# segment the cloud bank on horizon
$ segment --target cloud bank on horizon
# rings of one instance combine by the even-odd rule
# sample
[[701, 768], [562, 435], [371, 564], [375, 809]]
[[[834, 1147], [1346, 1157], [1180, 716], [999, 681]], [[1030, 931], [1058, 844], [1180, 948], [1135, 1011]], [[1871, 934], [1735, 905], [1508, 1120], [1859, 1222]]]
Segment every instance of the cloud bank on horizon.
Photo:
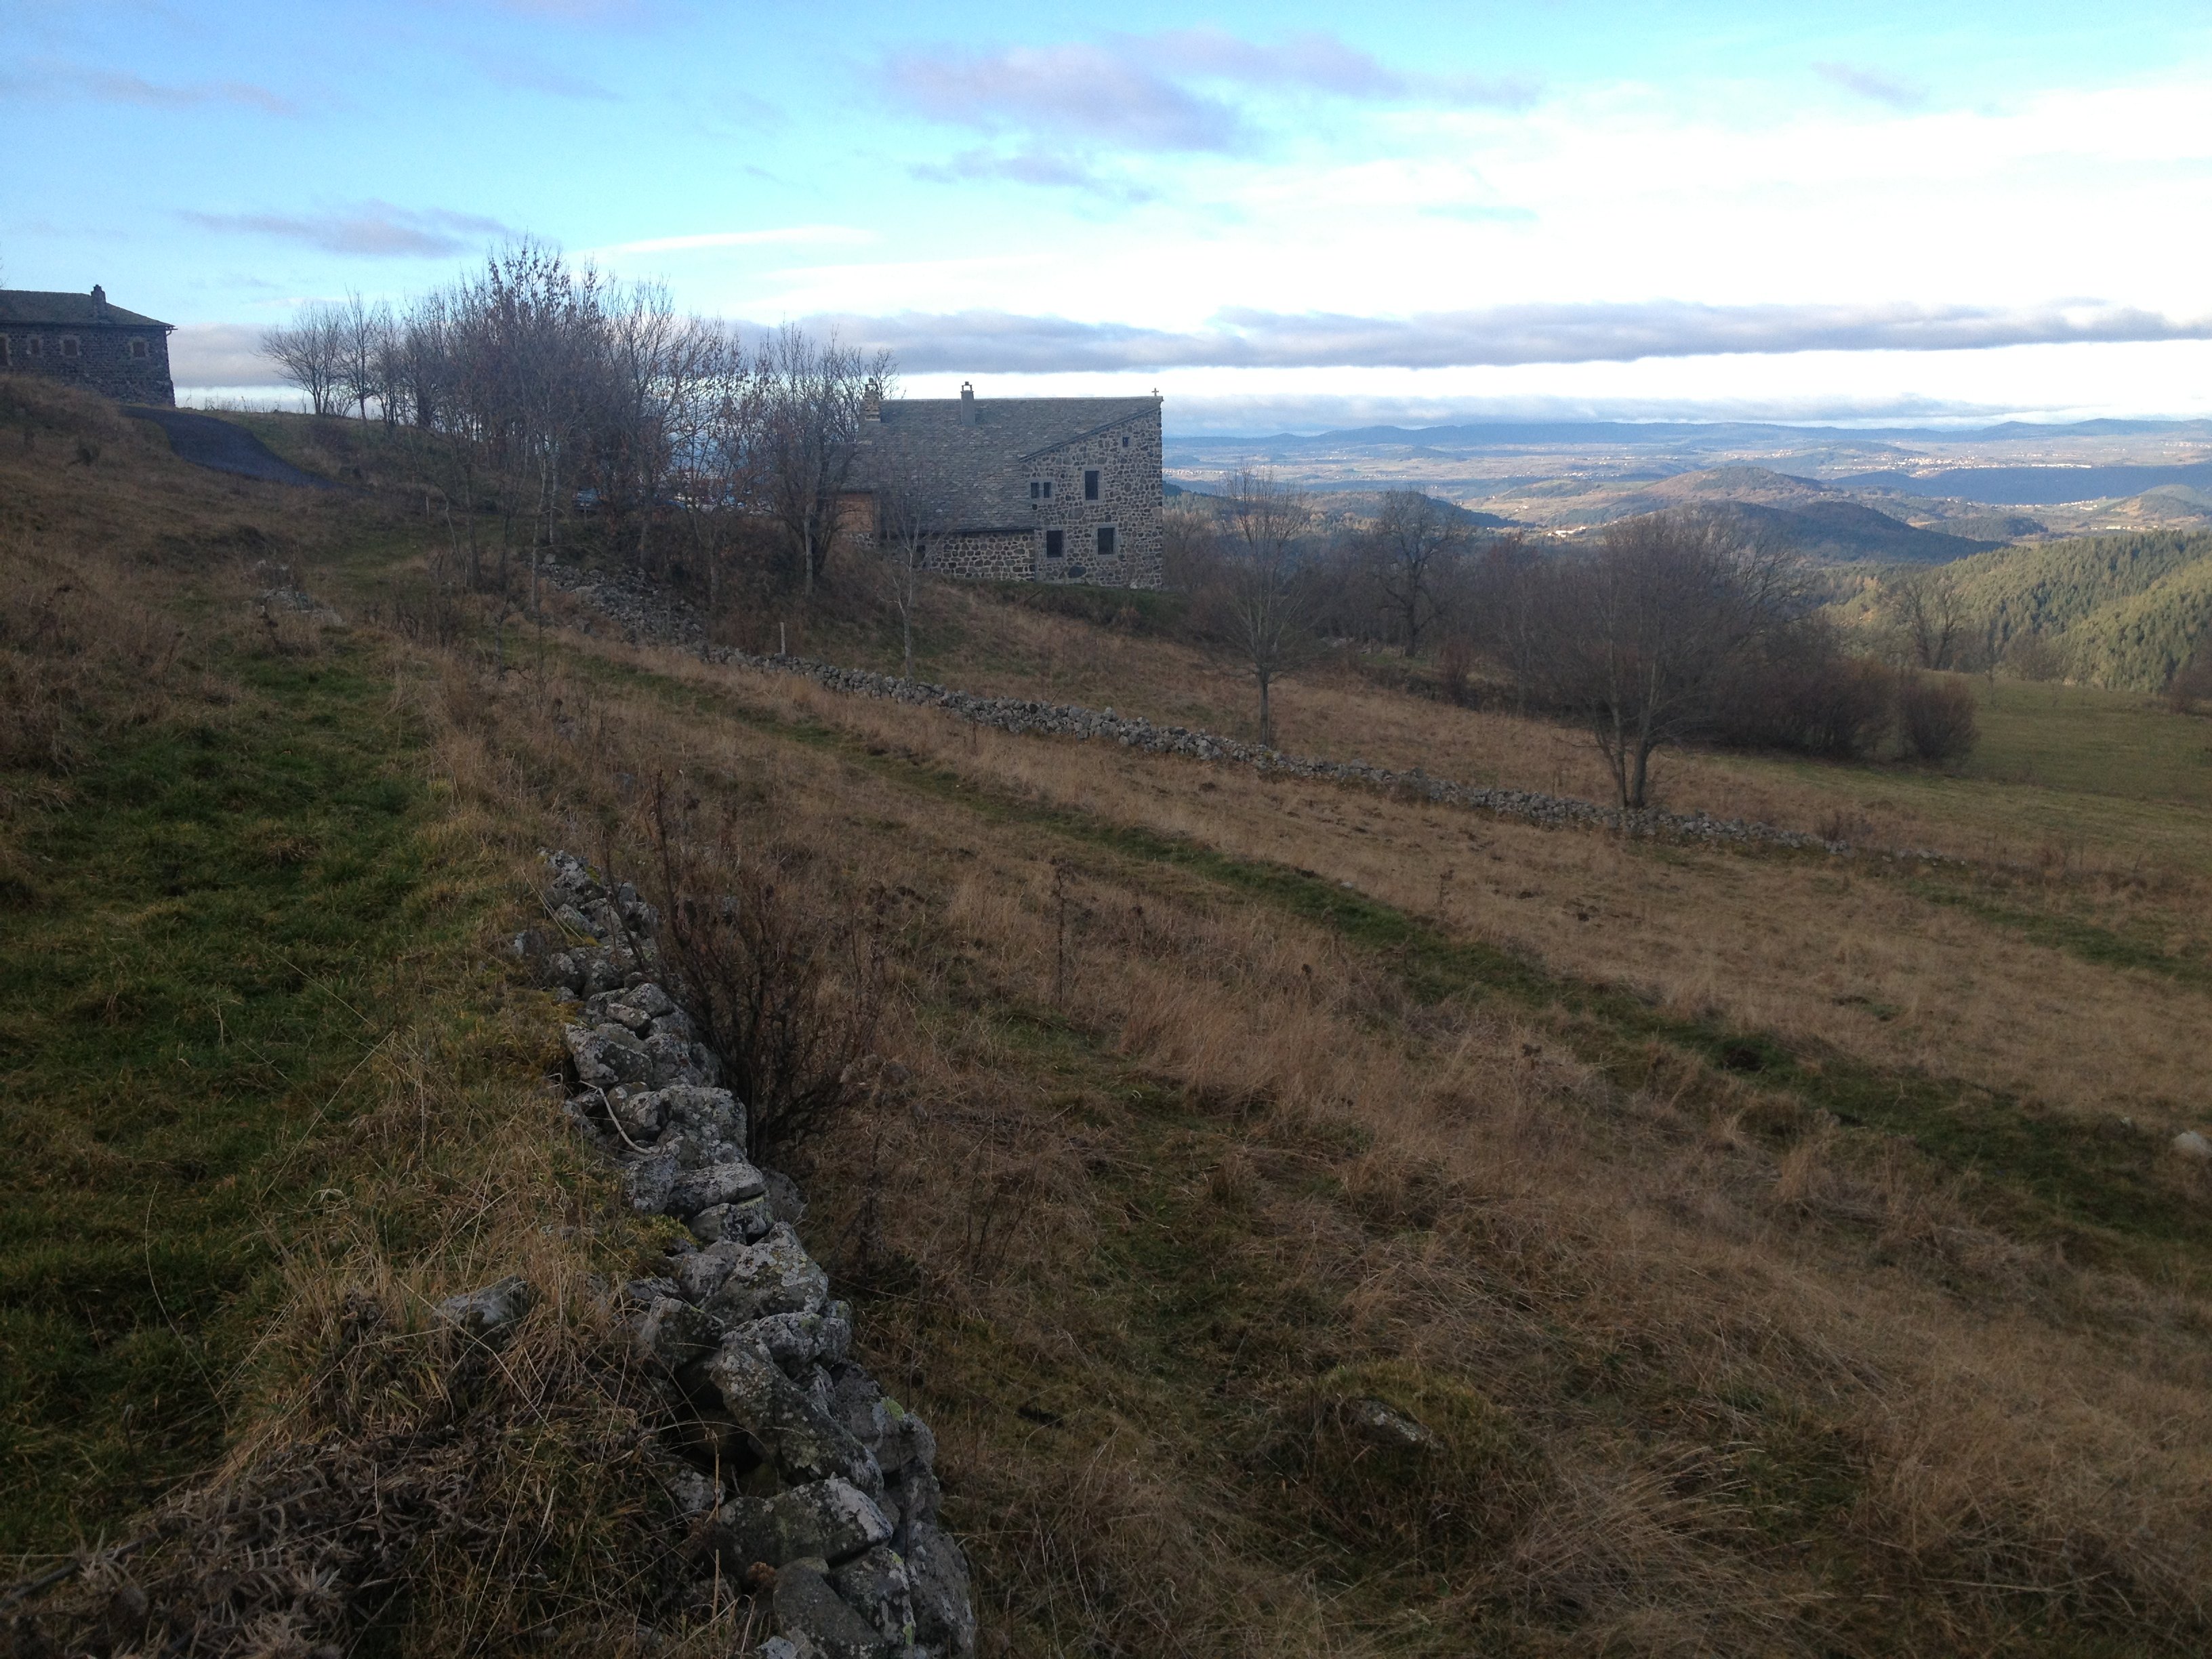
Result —
[[763, 325], [800, 319], [894, 352], [917, 391], [981, 374], [1085, 391], [1143, 377], [1212, 424], [1291, 409], [1376, 415], [1562, 408], [1652, 413], [2212, 415], [2212, 27], [2180, 9], [2118, 0], [2090, 19], [2057, 3], [1757, 7], [1727, 0], [1650, 12], [1614, 0], [1510, 9], [1230, 4], [1206, 20], [1139, 3], [1107, 31], [989, 3], [911, 11], [862, 0], [835, 16], [772, 0], [738, 16], [697, 0], [415, 0], [302, 11], [264, 0], [216, 0], [186, 20], [117, 3], [33, 9], [0, 101], [0, 143], [19, 159], [0, 229], [0, 282], [27, 287], [88, 288], [175, 320], [181, 385], [258, 385], [252, 343], [301, 300], [358, 289], [397, 298], [448, 279], [489, 245], [525, 232], [580, 251], [617, 276], [661, 278], [687, 308]]

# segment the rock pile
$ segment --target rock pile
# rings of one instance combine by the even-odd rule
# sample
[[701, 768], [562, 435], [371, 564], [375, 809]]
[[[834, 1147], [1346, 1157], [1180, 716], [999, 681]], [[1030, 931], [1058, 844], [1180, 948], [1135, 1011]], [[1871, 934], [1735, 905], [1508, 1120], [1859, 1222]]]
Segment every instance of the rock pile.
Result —
[[[688, 1231], [661, 1276], [631, 1282], [623, 1292], [638, 1349], [681, 1400], [688, 1430], [676, 1492], [708, 1571], [769, 1594], [776, 1633], [757, 1652], [769, 1659], [968, 1659], [976, 1638], [964, 1557], [937, 1522], [939, 1496], [932, 1433], [849, 1358], [853, 1316], [793, 1231], [805, 1207], [794, 1182], [749, 1161], [745, 1106], [720, 1085], [720, 1066], [684, 1012], [655, 981], [654, 913], [627, 884], [611, 890], [571, 854], [552, 853], [551, 905], [571, 942], [544, 958], [554, 982], [580, 1006], [565, 1033], [578, 1084], [566, 1107], [580, 1133], [621, 1166], [628, 1200], [639, 1213], [675, 1217]], [[455, 1306], [455, 1322], [481, 1322], [491, 1310]], [[504, 1284], [477, 1297], [512, 1303], [517, 1292]]]

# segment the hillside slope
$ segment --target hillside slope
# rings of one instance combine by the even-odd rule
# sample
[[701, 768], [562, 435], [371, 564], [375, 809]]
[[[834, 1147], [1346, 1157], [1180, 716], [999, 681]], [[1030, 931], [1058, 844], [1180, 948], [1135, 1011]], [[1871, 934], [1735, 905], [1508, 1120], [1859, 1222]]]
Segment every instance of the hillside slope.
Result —
[[2212, 629], [2212, 533], [2166, 531], [2086, 538], [1988, 551], [1955, 564], [1945, 574], [1971, 617], [1992, 619], [2002, 640], [2035, 635], [2062, 642], [2079, 678], [2114, 689], [2158, 690]]

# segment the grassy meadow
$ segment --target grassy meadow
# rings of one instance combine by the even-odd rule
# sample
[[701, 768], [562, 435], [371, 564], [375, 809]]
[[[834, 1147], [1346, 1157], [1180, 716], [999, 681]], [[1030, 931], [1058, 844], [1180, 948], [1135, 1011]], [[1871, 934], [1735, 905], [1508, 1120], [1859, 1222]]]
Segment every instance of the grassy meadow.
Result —
[[[501, 966], [495, 941], [531, 918], [531, 850], [557, 842], [641, 876], [646, 799], [659, 781], [688, 835], [735, 836], [800, 903], [874, 943], [896, 992], [877, 1047], [902, 1070], [802, 1153], [809, 1243], [857, 1305], [862, 1357], [937, 1429], [951, 1525], [974, 1561], [986, 1655], [2189, 1654], [2212, 1640], [2212, 1173], [2166, 1143], [2212, 1121], [2202, 1059], [2212, 1037], [2212, 726], [2120, 695], [1979, 681], [1984, 745], [1958, 775], [1688, 753], [1666, 758], [1664, 804], [1849, 835], [1857, 858], [1635, 842], [1123, 750], [1007, 735], [565, 626], [497, 661], [486, 606], [429, 583], [440, 531], [397, 489], [315, 500], [190, 472], [118, 426], [90, 465], [70, 459], [94, 406], [58, 404], [31, 449], [0, 442], [9, 684], [90, 715], [10, 727], [0, 797], [0, 1092], [15, 1181], [0, 1203], [0, 1536], [27, 1573], [82, 1538], [125, 1535], [165, 1488], [237, 1478], [262, 1449], [328, 1441], [375, 1469], [488, 1413], [479, 1503], [523, 1518], [488, 1560], [441, 1533], [382, 1627], [394, 1651], [623, 1651], [654, 1523], [570, 1464], [638, 1425], [586, 1286], [652, 1251], [566, 1139], [550, 1091], [551, 1005]], [[921, 622], [925, 677], [1242, 731], [1252, 710], [1237, 674], [1179, 638], [1169, 600], [1055, 608], [986, 588], [935, 588]], [[1402, 689], [1382, 663], [1291, 679], [1279, 700], [1284, 747], [1589, 796], [1603, 785], [1577, 733]], [[424, 1300], [520, 1261], [567, 1294], [537, 1315], [513, 1391], [457, 1402], [406, 1361]], [[835, 603], [782, 616], [795, 652], [895, 667], [896, 640], [848, 567]], [[378, 483], [374, 444], [344, 427], [262, 422], [294, 457]], [[276, 550], [345, 625], [257, 613], [252, 566]], [[1375, 1399], [1428, 1427], [1421, 1449], [1378, 1447], [1358, 1427]], [[374, 1370], [344, 1313], [363, 1294], [394, 1310]], [[68, 582], [84, 650], [26, 619]], [[156, 670], [115, 653], [175, 640]]]

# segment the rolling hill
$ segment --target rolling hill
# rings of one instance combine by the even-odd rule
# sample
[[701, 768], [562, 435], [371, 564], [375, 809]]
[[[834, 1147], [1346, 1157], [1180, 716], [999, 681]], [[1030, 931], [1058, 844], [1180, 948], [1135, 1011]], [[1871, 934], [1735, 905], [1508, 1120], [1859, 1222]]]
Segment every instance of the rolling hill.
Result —
[[2112, 688], [2155, 690], [2212, 635], [2212, 532], [2154, 532], [2075, 538], [2038, 545], [1999, 548], [1960, 562], [1945, 573], [1972, 616], [1996, 618], [2000, 637], [2008, 640], [2032, 635], [2056, 641], [2066, 650], [2075, 678]]

